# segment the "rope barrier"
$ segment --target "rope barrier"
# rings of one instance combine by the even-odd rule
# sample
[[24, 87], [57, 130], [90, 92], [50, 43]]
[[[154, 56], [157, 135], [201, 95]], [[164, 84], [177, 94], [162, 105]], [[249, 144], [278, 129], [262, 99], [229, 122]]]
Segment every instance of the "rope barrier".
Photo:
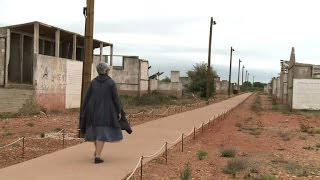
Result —
[[180, 140], [181, 136], [181, 134], [176, 140], [172, 142], [168, 142], [168, 144], [170, 144], [174, 145], [175, 144]]
[[161, 152], [161, 150], [165, 147], [166, 143], [164, 143], [164, 144], [158, 151], [151, 155], [147, 156], [142, 156], [145, 158], [151, 158], [155, 156], [160, 152]]
[[[164, 147], [165, 147], [166, 153], [166, 157], [167, 155], [167, 144], [175, 145], [180, 139], [181, 137], [182, 139], [182, 153], [183, 151], [183, 140], [184, 134], [182, 133], [176, 140], [172, 142], [168, 142], [164, 143], [164, 144], [158, 151], [151, 155], [147, 156], [141, 156], [136, 166], [132, 172], [126, 179], [127, 180], [129, 180], [133, 175], [136, 171], [138, 168], [140, 164], [141, 168], [141, 179], [142, 177], [142, 162], [143, 158], [151, 158], [155, 156], [161, 152]], [[220, 112], [217, 116], [215, 115], [211, 116], [208, 121], [209, 122], [204, 123], [203, 121], [202, 124], [196, 130], [195, 126], [188, 135], [185, 136], [191, 136], [189, 135], [194, 134], [195, 137], [195, 131], [201, 128], [202, 128], [202, 132], [203, 130], [204, 125], [210, 125], [210, 122], [220, 118], [221, 117], [225, 118], [227, 113], [231, 112], [235, 107], [228, 109], [225, 111]], [[167, 113], [171, 107], [169, 107], [163, 114]], [[189, 106], [190, 108], [190, 105], [194, 105], [193, 104], [189, 104]], [[167, 162], [167, 156], [166, 158], [166, 164]], [[180, 106], [181, 108], [183, 107], [181, 106]], [[151, 113], [153, 111], [152, 109]]]
[[153, 109], [148, 113], [146, 114], [150, 115], [152, 112], [153, 114], [154, 109]]
[[187, 135], [185, 136], [188, 136], [192, 134], [193, 134], [194, 130], [194, 128], [192, 128], [191, 132]]
[[18, 142], [24, 138], [20, 138], [15, 141], [11, 143], [0, 147], [0, 149], [2, 149], [12, 145]]
[[136, 166], [133, 170], [131, 174], [125, 179], [128, 180], [131, 178], [138, 168], [140, 164], [142, 157], [140, 157]]

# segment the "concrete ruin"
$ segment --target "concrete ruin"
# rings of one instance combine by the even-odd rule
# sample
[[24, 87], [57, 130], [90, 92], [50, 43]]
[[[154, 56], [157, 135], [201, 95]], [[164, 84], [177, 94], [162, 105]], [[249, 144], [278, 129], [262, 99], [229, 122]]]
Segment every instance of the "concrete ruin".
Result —
[[[72, 108], [79, 108], [80, 104], [82, 77], [82, 72], [84, 56], [84, 36], [36, 21], [33, 22], [0, 28], [0, 93], [1, 101], [0, 105], [1, 109], [0, 113], [12, 111], [16, 112], [28, 101], [32, 100], [48, 111], [57, 110], [62, 110]], [[117, 84], [119, 93], [125, 95], [142, 95], [148, 93], [150, 89], [155, 90], [174, 96], [180, 97], [182, 93], [182, 86], [179, 80], [179, 72], [172, 72], [172, 82], [165, 84], [159, 82], [156, 84], [150, 81], [148, 72], [149, 66], [149, 61], [140, 59], [138, 56], [124, 56], [122, 66], [113, 66], [113, 44], [97, 40], [93, 40], [93, 45], [94, 49], [99, 49], [100, 53], [94, 56], [94, 62], [92, 66], [92, 78], [96, 77], [95, 65], [100, 62], [108, 62], [111, 68], [110, 74]], [[11, 92], [25, 94], [25, 96], [19, 98], [21, 101], [16, 100]], [[109, 55], [103, 55], [104, 47], [108, 47]]]
[[[75, 100], [80, 93], [82, 78], [82, 62], [84, 59], [84, 36], [74, 33], [49, 25], [39, 22], [28, 23], [4, 27], [0, 28], [0, 80], [1, 92], [9, 88], [23, 89], [27, 88], [34, 92], [34, 98], [39, 105], [48, 110], [59, 110], [79, 106], [78, 101], [76, 104]], [[109, 47], [112, 56], [113, 46], [111, 43], [95, 40], [93, 40], [93, 48], [100, 48], [101, 55], [104, 47]], [[96, 75], [93, 72], [93, 77]]]
[[295, 52], [294, 48], [292, 48], [290, 57], [290, 61], [281, 60], [281, 71], [279, 74], [279, 76], [272, 79], [270, 84], [272, 88], [272, 95], [281, 103], [289, 105], [291, 109], [301, 109], [320, 110], [320, 65], [307, 64], [301, 63], [297, 63], [295, 57]]

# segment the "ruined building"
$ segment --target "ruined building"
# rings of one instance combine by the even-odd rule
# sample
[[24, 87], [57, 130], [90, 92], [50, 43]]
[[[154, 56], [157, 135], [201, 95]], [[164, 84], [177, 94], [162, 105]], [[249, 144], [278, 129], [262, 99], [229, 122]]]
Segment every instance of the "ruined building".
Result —
[[[4, 27], [0, 27], [0, 113], [5, 112], [18, 112], [26, 102], [35, 102], [43, 108], [47, 110], [61, 110], [71, 108], [79, 108], [80, 104], [82, 77], [82, 72], [84, 56], [84, 36], [49, 25], [39, 22], [28, 23]], [[92, 78], [96, 77], [95, 63], [104, 62], [108, 62], [111, 67], [111, 72], [110, 74], [117, 84], [118, 88], [120, 94], [133, 95], [141, 95], [147, 93], [150, 85], [149, 80], [148, 69], [149, 65], [148, 61], [140, 59], [136, 56], [124, 56], [122, 66], [113, 66], [113, 44], [97, 40], [93, 40], [93, 47], [100, 50], [100, 54], [94, 56], [94, 63], [92, 66]], [[160, 85], [156, 88], [152, 87], [151, 88], [170, 93], [179, 97], [181, 89], [179, 83], [175, 82], [166, 86]], [[107, 46], [109, 55], [103, 55], [103, 51]]]
[[271, 81], [272, 95], [277, 98], [280, 103], [287, 104], [293, 109], [307, 109], [320, 110], [320, 65], [307, 64], [301, 63], [297, 63], [295, 57], [295, 51], [293, 47], [292, 49], [289, 61], [283, 60], [281, 62], [281, 71], [278, 77], [273, 78]]

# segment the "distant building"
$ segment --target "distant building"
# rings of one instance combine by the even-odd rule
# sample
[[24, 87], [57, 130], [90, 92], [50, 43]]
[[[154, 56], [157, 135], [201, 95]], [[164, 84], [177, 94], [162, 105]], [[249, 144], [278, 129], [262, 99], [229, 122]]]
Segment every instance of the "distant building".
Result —
[[[31, 22], [29, 23], [10, 26], [0, 28], [0, 94], [8, 94], [0, 100], [7, 103], [7, 105], [0, 104], [1, 108], [4, 106], [11, 107], [12, 111], [16, 111], [22, 107], [26, 100], [30, 100], [34, 99], [39, 105], [48, 110], [61, 110], [67, 108], [79, 107], [80, 96], [81, 92], [82, 72], [82, 62], [84, 58], [84, 36], [49, 25], [39, 22]], [[101, 54], [104, 47], [110, 47], [110, 55], [113, 51], [113, 44], [101, 41], [93, 40], [93, 49], [100, 48]], [[18, 99], [10, 96], [9, 89], [14, 89], [19, 94], [23, 93], [27, 95], [22, 97], [21, 103]], [[96, 76], [94, 69], [92, 77]]]
[[[11, 26], [0, 27], [0, 113], [7, 112], [17, 112], [28, 102], [35, 102], [43, 108], [49, 111], [56, 110], [61, 110], [80, 107], [83, 62], [84, 58], [84, 36], [49, 25], [39, 22], [28, 23]], [[108, 62], [111, 68], [110, 75], [115, 81], [118, 88], [119, 94], [130, 95], [142, 95], [148, 93], [150, 89], [159, 91], [172, 96], [181, 97], [182, 93], [182, 84], [180, 81], [180, 71], [171, 71], [171, 82], [166, 83], [149, 81], [149, 62], [136, 56], [122, 56], [123, 61], [121, 66], [113, 66], [113, 44], [97, 40], [93, 40], [93, 49], [100, 48], [100, 54], [93, 57], [92, 72], [92, 79], [97, 76], [95, 65], [101, 62]], [[102, 55], [104, 47], [109, 47], [110, 55]]]
[[292, 49], [289, 61], [281, 61], [281, 71], [278, 77], [271, 79], [272, 95], [280, 102], [284, 104], [288, 104], [292, 109], [309, 109], [320, 110], [320, 65], [307, 64], [301, 63], [296, 63], [294, 47]]

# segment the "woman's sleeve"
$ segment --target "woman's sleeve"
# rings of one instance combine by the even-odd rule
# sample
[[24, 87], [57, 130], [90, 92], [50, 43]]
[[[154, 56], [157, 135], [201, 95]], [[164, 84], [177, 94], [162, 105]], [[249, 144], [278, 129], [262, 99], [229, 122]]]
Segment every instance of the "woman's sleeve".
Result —
[[116, 85], [114, 81], [112, 83], [112, 98], [118, 114], [120, 114], [121, 110], [121, 106], [120, 104], [118, 95]]
[[91, 95], [92, 84], [91, 82], [86, 93], [86, 95], [84, 99], [81, 112], [83, 113], [84, 110], [88, 102]]

